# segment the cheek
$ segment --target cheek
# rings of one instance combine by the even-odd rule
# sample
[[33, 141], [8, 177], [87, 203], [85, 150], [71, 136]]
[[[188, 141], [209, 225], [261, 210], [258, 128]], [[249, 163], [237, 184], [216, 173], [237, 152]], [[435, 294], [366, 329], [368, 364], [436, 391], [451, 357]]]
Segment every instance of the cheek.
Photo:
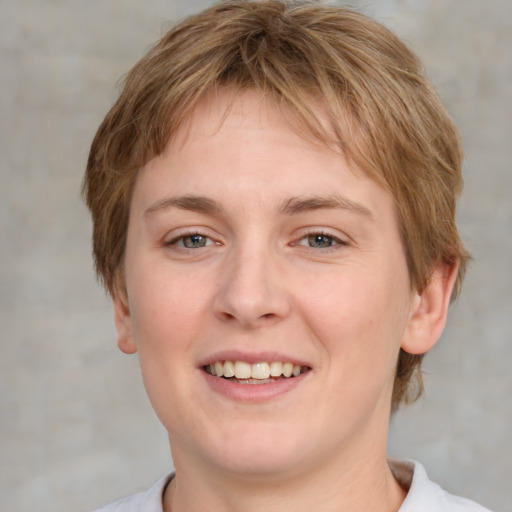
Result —
[[344, 364], [355, 370], [363, 364], [367, 369], [369, 364], [379, 365], [380, 359], [388, 365], [394, 366], [407, 320], [407, 287], [401, 278], [395, 279], [383, 278], [384, 274], [369, 272], [360, 272], [356, 269], [346, 269], [338, 274], [333, 273], [329, 280], [325, 280], [320, 287], [316, 281], [314, 287], [308, 285], [309, 296], [305, 294], [305, 288], [298, 292], [297, 296], [304, 297], [299, 306], [311, 332], [330, 357], [339, 357]]
[[139, 359], [144, 385], [153, 408], [163, 424], [169, 427], [173, 424], [175, 412], [186, 421], [186, 411], [182, 410], [182, 404], [193, 403], [192, 389], [182, 384], [189, 381], [191, 375], [196, 371], [193, 355], [197, 341], [202, 335], [200, 318], [204, 315], [200, 302], [202, 295], [194, 286], [188, 287], [175, 280], [161, 279], [161, 273], [158, 279], [140, 279], [131, 291], [132, 295], [131, 308], [133, 336], [138, 349]]
[[170, 340], [179, 340], [189, 333], [207, 306], [210, 293], [206, 285], [208, 281], [201, 276], [193, 273], [185, 274], [178, 269], [171, 267], [168, 263], [152, 261], [143, 266], [137, 266], [150, 271], [137, 272], [135, 267], [132, 274], [137, 276], [132, 283], [128, 283], [128, 292], [135, 336], [143, 343], [146, 338], [153, 339], [161, 335]]

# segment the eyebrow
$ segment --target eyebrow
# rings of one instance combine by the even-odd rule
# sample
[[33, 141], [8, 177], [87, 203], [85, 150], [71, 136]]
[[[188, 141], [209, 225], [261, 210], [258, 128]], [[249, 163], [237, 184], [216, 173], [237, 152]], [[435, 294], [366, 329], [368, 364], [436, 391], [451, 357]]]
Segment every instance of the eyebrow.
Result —
[[146, 217], [154, 213], [171, 207], [208, 214], [219, 214], [223, 212], [223, 209], [220, 204], [213, 200], [205, 197], [188, 195], [186, 196], [182, 196], [176, 197], [172, 196], [164, 198], [158, 201], [151, 206], [144, 212], [144, 216]]
[[[293, 197], [283, 202], [278, 210], [280, 214], [289, 215], [299, 214], [305, 212], [323, 209], [340, 209], [349, 211], [373, 220], [373, 214], [369, 209], [361, 204], [339, 195], [326, 196]], [[188, 196], [172, 196], [163, 198], [152, 205], [143, 213], [146, 218], [152, 214], [171, 207], [208, 214], [220, 214], [224, 211], [221, 205], [217, 202], [209, 198], [201, 196], [186, 195]]]
[[279, 211], [284, 214], [290, 215], [322, 209], [338, 209], [347, 210], [370, 219], [374, 219], [372, 212], [366, 207], [359, 203], [342, 196], [336, 195], [329, 196], [293, 197], [282, 204]]

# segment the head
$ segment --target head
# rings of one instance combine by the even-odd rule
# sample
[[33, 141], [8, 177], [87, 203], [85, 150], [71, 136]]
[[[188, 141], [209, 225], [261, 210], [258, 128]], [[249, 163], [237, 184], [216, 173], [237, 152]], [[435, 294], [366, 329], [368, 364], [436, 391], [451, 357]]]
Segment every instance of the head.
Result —
[[[233, 97], [247, 90], [254, 90], [277, 108], [303, 136], [321, 145], [339, 148], [347, 159], [388, 191], [394, 202], [412, 290], [424, 290], [439, 264], [459, 268], [454, 295], [458, 293], [468, 258], [455, 224], [455, 206], [462, 187], [461, 167], [463, 155], [458, 132], [414, 55], [396, 36], [377, 22], [351, 10], [312, 3], [284, 3], [276, 1], [234, 1], [219, 4], [176, 25], [136, 64], [127, 77], [121, 94], [101, 125], [93, 141], [84, 182], [84, 193], [94, 221], [93, 248], [97, 272], [107, 289], [114, 297], [125, 294], [123, 265], [132, 193], [139, 170], [152, 158], [163, 153], [170, 139], [183, 128], [198, 105], [210, 94], [220, 89], [229, 91]], [[422, 390], [420, 368], [422, 354], [410, 354], [402, 350], [398, 361], [392, 401], [393, 408], [418, 396]]]

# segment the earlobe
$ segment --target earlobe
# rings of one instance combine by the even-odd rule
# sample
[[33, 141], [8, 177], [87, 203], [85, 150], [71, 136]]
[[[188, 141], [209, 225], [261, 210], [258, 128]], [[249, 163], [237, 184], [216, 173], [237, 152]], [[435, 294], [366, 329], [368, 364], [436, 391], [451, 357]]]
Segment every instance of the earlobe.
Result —
[[411, 354], [426, 354], [437, 342], [445, 327], [449, 306], [454, 285], [458, 274], [458, 264], [450, 265], [442, 263], [433, 272], [430, 280], [424, 290], [415, 294], [411, 311], [411, 316], [401, 347], [405, 351]]
[[127, 354], [132, 354], [136, 352], [137, 348], [133, 338], [132, 329], [132, 321], [127, 299], [122, 295], [117, 294], [113, 299], [115, 323], [118, 336], [118, 346], [121, 351]]

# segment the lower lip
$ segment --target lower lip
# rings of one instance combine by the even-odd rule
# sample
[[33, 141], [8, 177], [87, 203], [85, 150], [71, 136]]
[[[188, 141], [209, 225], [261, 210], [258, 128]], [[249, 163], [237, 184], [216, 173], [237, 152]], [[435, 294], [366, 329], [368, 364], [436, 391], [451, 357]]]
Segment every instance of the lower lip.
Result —
[[213, 391], [236, 401], [257, 403], [268, 401], [276, 397], [292, 390], [301, 384], [310, 372], [309, 370], [296, 377], [283, 379], [262, 384], [240, 384], [235, 381], [219, 377], [213, 376], [203, 371], [201, 371], [207, 383]]

